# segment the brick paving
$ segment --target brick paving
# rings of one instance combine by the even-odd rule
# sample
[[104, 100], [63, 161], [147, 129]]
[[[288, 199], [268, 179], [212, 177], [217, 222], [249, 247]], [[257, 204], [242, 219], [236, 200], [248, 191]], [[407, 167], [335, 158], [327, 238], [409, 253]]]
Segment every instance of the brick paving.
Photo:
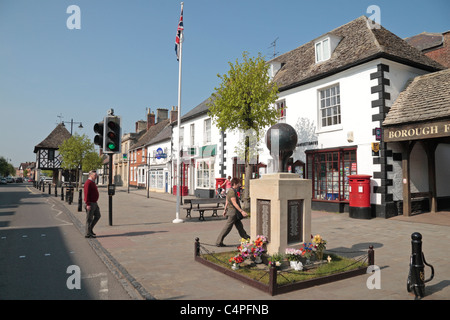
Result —
[[[423, 237], [423, 248], [426, 260], [435, 267], [435, 278], [426, 285], [426, 295], [422, 300], [450, 300], [450, 258], [447, 247], [450, 242], [450, 212], [442, 212], [405, 217], [401, 216], [389, 219], [376, 218], [368, 220], [352, 219], [346, 214], [319, 212], [312, 212], [312, 234], [320, 233], [328, 242], [327, 249], [339, 251], [365, 252], [371, 244], [375, 249], [375, 264], [381, 268], [381, 289], [368, 289], [366, 283], [369, 275], [363, 275], [353, 278], [272, 297], [261, 291], [194, 261], [194, 242], [196, 237], [211, 251], [231, 250], [239, 244], [239, 235], [234, 228], [225, 240], [226, 248], [218, 248], [213, 245], [218, 234], [226, 221], [222, 218], [212, 218], [205, 213], [206, 221], [199, 221], [195, 215], [190, 219], [185, 219], [183, 223], [172, 223], [176, 216], [176, 196], [152, 192], [147, 199], [145, 190], [132, 190], [128, 194], [126, 188], [118, 188], [113, 199], [113, 226], [108, 225], [108, 197], [105, 188], [100, 188], [100, 205], [102, 217], [95, 229], [97, 239], [89, 240], [105, 250], [112, 258], [122, 272], [122, 276], [128, 279], [140, 294], [146, 299], [181, 300], [235, 300], [237, 296], [252, 300], [287, 300], [310, 299], [333, 300], [414, 300], [415, 296], [407, 292], [406, 286], [411, 250], [411, 233], [420, 232]], [[72, 205], [64, 204], [69, 214], [83, 226], [85, 218], [85, 212], [77, 212], [76, 200]], [[244, 226], [249, 233], [249, 219], [244, 219]], [[184, 219], [186, 213], [182, 211], [179, 216]], [[425, 272], [428, 278], [430, 269], [426, 267]]]

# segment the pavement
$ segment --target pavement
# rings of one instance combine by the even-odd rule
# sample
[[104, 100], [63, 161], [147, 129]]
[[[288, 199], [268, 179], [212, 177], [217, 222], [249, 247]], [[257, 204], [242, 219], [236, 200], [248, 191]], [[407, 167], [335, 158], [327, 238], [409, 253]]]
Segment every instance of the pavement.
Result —
[[[345, 213], [312, 212], [312, 233], [322, 235], [328, 242], [327, 249], [340, 252], [366, 252], [370, 244], [375, 251], [375, 263], [380, 269], [379, 288], [368, 289], [367, 283], [371, 275], [367, 274], [348, 279], [274, 296], [268, 294], [194, 261], [194, 242], [197, 237], [207, 250], [215, 252], [233, 250], [239, 243], [240, 238], [235, 227], [225, 239], [226, 248], [215, 248], [215, 241], [225, 222], [224, 218], [210, 217], [210, 213], [205, 213], [206, 221], [199, 221], [194, 212], [191, 219], [185, 219], [185, 211], [181, 209], [179, 216], [184, 223], [172, 223], [176, 216], [176, 196], [170, 194], [151, 192], [147, 198], [147, 191], [117, 187], [113, 198], [112, 225], [109, 224], [108, 197], [106, 187], [99, 187], [100, 196], [99, 203], [102, 216], [94, 230], [97, 235], [97, 239], [86, 239], [127, 287], [132, 299], [183, 300], [303, 300], [415, 300], [414, 294], [408, 293], [406, 287], [411, 251], [411, 233], [420, 232], [423, 238], [423, 250], [427, 262], [433, 265], [435, 270], [434, 278], [426, 284], [424, 300], [450, 300], [450, 258], [448, 246], [450, 242], [450, 212], [442, 212], [405, 217], [401, 216], [388, 219], [376, 218], [368, 220], [351, 218]], [[55, 202], [64, 206], [81, 232], [80, 236], [84, 236], [85, 211], [78, 212], [78, 193], [71, 205], [57, 197], [53, 198]], [[243, 219], [244, 227], [250, 233], [250, 219]], [[425, 266], [425, 279], [430, 277], [430, 268]]]

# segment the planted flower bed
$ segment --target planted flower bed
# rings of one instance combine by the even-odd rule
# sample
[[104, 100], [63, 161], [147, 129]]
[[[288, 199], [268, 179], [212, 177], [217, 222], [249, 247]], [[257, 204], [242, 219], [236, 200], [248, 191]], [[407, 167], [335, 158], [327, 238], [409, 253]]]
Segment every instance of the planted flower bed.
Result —
[[[368, 255], [357, 259], [346, 258], [330, 252], [326, 252], [327, 260], [317, 260], [315, 256], [311, 255], [309, 261], [303, 260], [305, 253], [300, 260], [301, 253], [287, 250], [285, 254], [280, 254], [269, 256], [262, 254], [262, 263], [257, 263], [256, 257], [252, 255], [252, 243], [246, 240], [234, 251], [229, 252], [215, 253], [210, 252], [203, 246], [197, 237], [195, 244], [195, 260], [205, 265], [272, 295], [284, 293], [344, 279], [360, 275], [365, 274], [368, 266], [374, 264], [374, 256], [373, 247], [369, 248]], [[303, 268], [296, 270], [289, 266], [290, 261], [297, 261], [295, 260], [303, 261]], [[239, 260], [239, 267], [231, 267]]]

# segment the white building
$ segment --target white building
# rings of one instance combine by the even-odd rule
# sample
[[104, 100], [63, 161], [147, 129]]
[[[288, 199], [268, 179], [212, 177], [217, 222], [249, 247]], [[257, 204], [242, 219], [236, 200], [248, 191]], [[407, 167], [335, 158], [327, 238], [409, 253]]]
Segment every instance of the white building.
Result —
[[[215, 191], [216, 178], [220, 177], [225, 169], [223, 146], [223, 135], [216, 126], [213, 125], [212, 120], [208, 115], [208, 98], [200, 104], [181, 117], [180, 143], [182, 152], [181, 157], [182, 162], [180, 168], [183, 191], [182, 195], [194, 195], [198, 197], [214, 197]], [[177, 167], [177, 146], [176, 139], [178, 136], [178, 123], [174, 122], [172, 126], [172, 155], [174, 190], [176, 185], [177, 179], [176, 169]]]
[[164, 128], [146, 145], [147, 159], [148, 166], [146, 171], [149, 191], [162, 192], [170, 193], [172, 183], [171, 182], [171, 174], [172, 170], [171, 165], [171, 156], [170, 152], [171, 146], [171, 128], [169, 124]]
[[269, 61], [271, 74], [280, 91], [278, 105], [284, 112], [286, 122], [296, 128], [298, 135], [298, 143], [292, 161], [299, 168], [305, 163], [306, 178], [313, 180], [313, 209], [342, 212], [348, 209], [348, 175], [353, 174], [371, 174], [371, 197], [372, 215], [386, 217], [397, 214], [392, 191], [387, 187], [392, 186], [393, 152], [382, 142], [380, 133], [381, 125], [393, 102], [411, 79], [419, 75], [440, 70], [441, 66], [387, 30], [362, 16], [307, 43], [291, 51]]

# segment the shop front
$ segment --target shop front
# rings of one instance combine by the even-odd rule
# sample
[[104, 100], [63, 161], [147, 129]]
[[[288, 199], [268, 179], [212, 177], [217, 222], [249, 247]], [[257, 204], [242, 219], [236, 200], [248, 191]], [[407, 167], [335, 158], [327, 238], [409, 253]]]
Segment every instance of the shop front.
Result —
[[349, 176], [357, 173], [357, 147], [341, 147], [339, 148], [312, 150], [305, 151], [307, 161], [306, 168], [307, 179], [312, 179], [312, 208], [316, 210], [321, 210], [341, 212], [348, 211], [349, 195]]
[[450, 207], [450, 190], [447, 185], [450, 178], [450, 169], [448, 165], [450, 161], [450, 93], [448, 89], [450, 85], [450, 70], [446, 70], [417, 77], [411, 83], [400, 95], [392, 107], [383, 123], [383, 140], [393, 149], [399, 150], [401, 163], [401, 179], [393, 187], [401, 190], [401, 212], [405, 216], [412, 216], [418, 203], [425, 203], [421, 207], [422, 211], [436, 212]]

